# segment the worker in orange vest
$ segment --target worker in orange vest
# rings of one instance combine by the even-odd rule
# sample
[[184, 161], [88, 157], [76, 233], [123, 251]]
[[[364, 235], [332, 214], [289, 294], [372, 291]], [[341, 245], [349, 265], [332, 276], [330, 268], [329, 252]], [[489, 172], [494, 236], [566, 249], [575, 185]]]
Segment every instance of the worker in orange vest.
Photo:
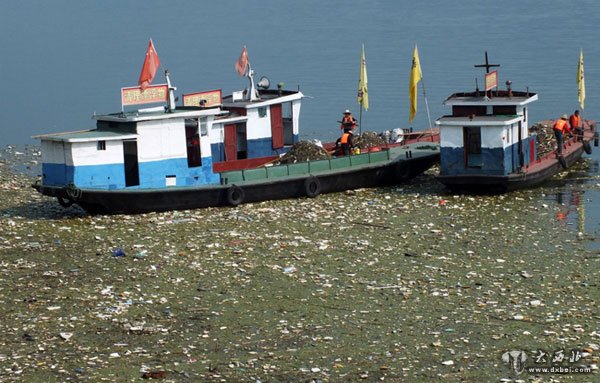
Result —
[[562, 151], [564, 143], [564, 136], [565, 132], [573, 134], [569, 126], [567, 114], [563, 114], [561, 118], [555, 121], [553, 128], [557, 143], [557, 152], [558, 156], [562, 156]]
[[356, 120], [348, 109], [346, 109], [344, 113], [344, 116], [341, 122], [340, 130], [341, 129], [345, 130], [349, 129], [354, 130], [356, 127]]
[[353, 136], [352, 129], [347, 127], [339, 140], [339, 142], [343, 155], [350, 155], [351, 151], [351, 149], [353, 146]]
[[570, 127], [576, 136], [576, 140], [581, 140], [583, 132], [582, 127], [582, 123], [580, 115], [578, 110], [575, 110], [573, 114], [570, 116], [569, 121]]

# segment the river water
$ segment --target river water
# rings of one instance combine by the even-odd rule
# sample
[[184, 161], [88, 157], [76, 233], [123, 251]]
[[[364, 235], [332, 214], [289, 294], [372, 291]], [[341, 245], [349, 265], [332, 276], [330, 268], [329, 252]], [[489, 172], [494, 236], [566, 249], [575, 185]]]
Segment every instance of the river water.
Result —
[[[164, 2], [160, 1], [128, 2], [110, 0], [99, 2], [49, 1], [4, 2], [0, 14], [0, 49], [3, 58], [0, 62], [2, 78], [0, 144], [34, 144], [33, 134], [93, 128], [92, 114], [118, 112], [120, 87], [136, 85], [149, 37], [153, 39], [164, 68], [169, 69], [179, 94], [221, 88], [225, 94], [247, 87], [247, 80], [238, 76], [233, 67], [242, 47], [247, 47], [251, 64], [258, 77], [267, 76], [273, 84], [284, 81], [286, 88], [300, 88], [307, 97], [302, 104], [301, 135], [306, 138], [334, 139], [338, 132], [336, 121], [346, 107], [360, 115], [356, 99], [361, 45], [365, 45], [370, 109], [362, 114], [362, 129], [378, 131], [408, 126], [408, 81], [414, 45], [418, 43], [427, 103], [433, 120], [449, 111], [441, 103], [452, 92], [474, 90], [476, 78], [482, 84], [484, 71], [473, 66], [483, 63], [486, 50], [492, 64], [499, 64], [499, 84], [511, 79], [515, 90], [528, 89], [539, 94], [539, 101], [530, 108], [531, 121], [552, 118], [579, 108], [575, 78], [580, 47], [584, 53], [587, 94], [584, 117], [598, 120], [599, 95], [596, 88], [600, 77], [600, 48], [596, 40], [600, 3], [589, 0], [574, 3], [556, 0], [484, 2], [475, 0], [411, 2], [388, 0], [366, 1], [283, 1], [277, 0], [204, 2], [192, 1]], [[600, 223], [597, 171], [600, 150], [596, 150], [579, 170], [569, 175], [564, 182], [544, 190], [546, 198], [565, 205], [565, 224], [595, 233]], [[424, 95], [420, 87], [418, 114], [412, 126], [418, 130], [428, 126]], [[568, 209], [573, 200], [580, 205], [579, 209]], [[154, 82], [163, 82], [162, 74]]]

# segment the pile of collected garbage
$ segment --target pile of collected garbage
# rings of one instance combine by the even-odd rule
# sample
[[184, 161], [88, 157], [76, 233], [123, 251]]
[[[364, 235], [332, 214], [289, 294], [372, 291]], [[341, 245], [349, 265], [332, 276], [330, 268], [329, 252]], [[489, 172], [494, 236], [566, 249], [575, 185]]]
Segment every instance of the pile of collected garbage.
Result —
[[355, 136], [353, 140], [354, 146], [363, 149], [384, 145], [386, 143], [382, 137], [378, 133], [374, 132], [365, 132]]
[[395, 129], [383, 131], [384, 132], [379, 133], [379, 135], [385, 143], [401, 143], [404, 141], [405, 137], [405, 133], [408, 133], [408, 129], [395, 128]]
[[530, 133], [536, 133], [536, 159], [539, 159], [556, 150], [556, 140], [550, 121], [544, 121], [543, 122], [539, 122], [530, 127]]
[[318, 143], [307, 141], [299, 141], [298, 143], [294, 144], [290, 150], [283, 156], [281, 157], [280, 162], [282, 164], [287, 164], [299, 162], [303, 162], [307, 161], [314, 160], [326, 159], [330, 157], [329, 153]]

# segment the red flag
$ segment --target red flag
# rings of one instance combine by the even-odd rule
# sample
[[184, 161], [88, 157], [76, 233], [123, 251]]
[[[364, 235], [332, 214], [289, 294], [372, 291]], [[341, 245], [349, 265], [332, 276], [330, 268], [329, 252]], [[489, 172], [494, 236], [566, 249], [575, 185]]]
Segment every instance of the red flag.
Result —
[[160, 60], [155, 49], [153, 44], [152, 39], [150, 39], [143, 66], [138, 83], [142, 90], [142, 91], [146, 89], [146, 87], [150, 85], [153, 80], [155, 76], [156, 72], [160, 65]]
[[246, 68], [248, 64], [248, 57], [246, 47], [244, 46], [240, 55], [235, 65], [235, 69], [237, 73], [241, 76], [245, 76]]

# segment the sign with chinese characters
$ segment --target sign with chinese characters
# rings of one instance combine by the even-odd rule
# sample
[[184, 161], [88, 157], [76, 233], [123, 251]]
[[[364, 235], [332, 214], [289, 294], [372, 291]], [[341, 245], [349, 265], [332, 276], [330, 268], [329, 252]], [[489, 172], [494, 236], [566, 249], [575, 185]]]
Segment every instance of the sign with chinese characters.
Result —
[[121, 99], [122, 106], [135, 105], [164, 102], [167, 100], [168, 94], [168, 88], [167, 84], [162, 84], [158, 85], [148, 86], [143, 92], [140, 87], [127, 87], [121, 89]]
[[498, 80], [497, 71], [492, 71], [491, 73], [487, 73], [485, 76], [485, 91], [488, 91], [498, 86]]
[[[217, 106], [221, 105], [222, 101], [222, 94], [220, 89], [214, 90], [183, 95], [183, 106], [197, 106], [210, 107]], [[203, 105], [201, 105], [201, 101], [205, 101]]]

